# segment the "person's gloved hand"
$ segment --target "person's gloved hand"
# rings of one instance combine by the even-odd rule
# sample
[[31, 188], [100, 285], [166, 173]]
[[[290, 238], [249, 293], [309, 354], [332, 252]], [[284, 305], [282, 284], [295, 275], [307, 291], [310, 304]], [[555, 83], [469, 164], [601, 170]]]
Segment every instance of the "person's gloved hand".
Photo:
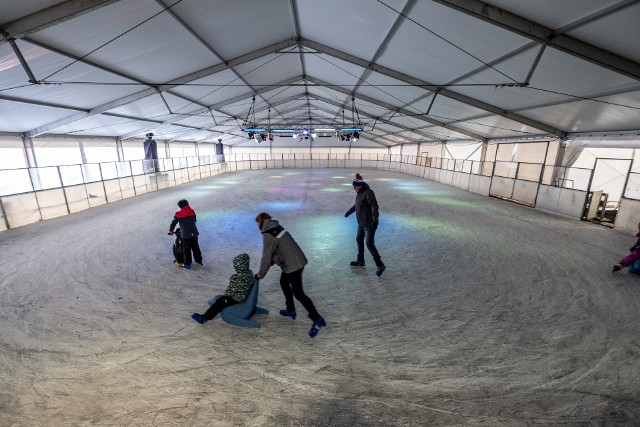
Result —
[[166, 234], [170, 235], [174, 235], [176, 233], [174, 231], [170, 231]]
[[349, 217], [351, 213], [352, 212], [346, 212], [344, 216], [345, 217]]
[[635, 250], [636, 250], [636, 246], [634, 246], [630, 248], [629, 251], [632, 252]]
[[619, 265], [617, 264], [613, 266], [612, 273], [614, 273], [621, 270], [623, 268]]
[[255, 280], [260, 280], [257, 274], [255, 274], [254, 277]]
[[378, 219], [374, 220], [374, 221], [372, 225], [372, 228], [374, 231], [377, 230], [379, 223], [379, 219]]

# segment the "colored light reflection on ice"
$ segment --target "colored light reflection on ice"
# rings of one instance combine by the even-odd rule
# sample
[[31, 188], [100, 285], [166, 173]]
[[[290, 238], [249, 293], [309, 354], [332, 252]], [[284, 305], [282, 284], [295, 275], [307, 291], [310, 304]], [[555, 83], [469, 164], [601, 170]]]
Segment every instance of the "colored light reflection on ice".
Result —
[[222, 180], [217, 182], [219, 183], [217, 184], [224, 185], [233, 185], [242, 183], [240, 181], [226, 180]]
[[347, 191], [346, 189], [342, 188], [330, 187], [326, 187], [328, 188], [325, 188], [321, 191], [330, 192], [342, 192]]
[[420, 193], [414, 195], [416, 199], [430, 204], [435, 204], [444, 206], [463, 207], [469, 209], [476, 209], [480, 208], [479, 203], [473, 203], [469, 201], [464, 201], [448, 196], [443, 196], [431, 194]]
[[401, 227], [421, 230], [433, 234], [458, 239], [468, 239], [469, 235], [467, 230], [452, 223], [435, 218], [398, 214], [390, 214], [383, 217], [385, 222], [391, 223], [387, 226], [392, 227], [394, 222]]
[[271, 202], [266, 202], [258, 205], [259, 209], [260, 210], [268, 212], [278, 212], [296, 210], [300, 210], [305, 205], [301, 202], [292, 202], [276, 201]]
[[396, 182], [391, 186], [395, 189], [403, 191], [408, 191], [423, 190], [426, 188], [425, 184], [417, 183], [419, 182]]
[[[304, 227], [296, 232], [296, 240], [300, 235], [300, 240], [304, 245], [303, 250], [313, 254], [314, 257], [331, 256], [335, 257], [335, 254], [346, 250], [344, 246], [344, 242], [335, 236], [351, 233], [355, 239], [356, 228], [355, 223], [339, 216], [326, 215], [324, 216], [315, 216], [307, 218], [304, 223]], [[345, 220], [343, 221], [337, 220], [337, 218]]]
[[271, 187], [273, 188], [268, 188], [266, 191], [268, 192], [281, 194], [294, 195], [301, 195], [305, 193], [305, 190], [303, 189], [291, 187]]

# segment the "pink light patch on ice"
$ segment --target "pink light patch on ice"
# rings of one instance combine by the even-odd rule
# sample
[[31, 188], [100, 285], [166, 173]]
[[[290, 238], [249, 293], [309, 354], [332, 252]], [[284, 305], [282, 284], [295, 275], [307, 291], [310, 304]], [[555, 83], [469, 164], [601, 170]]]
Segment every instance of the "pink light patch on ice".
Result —
[[281, 187], [274, 187], [266, 190], [269, 192], [274, 193], [284, 194], [297, 195], [304, 194], [304, 190], [303, 189], [299, 189], [288, 187], [287, 188]]

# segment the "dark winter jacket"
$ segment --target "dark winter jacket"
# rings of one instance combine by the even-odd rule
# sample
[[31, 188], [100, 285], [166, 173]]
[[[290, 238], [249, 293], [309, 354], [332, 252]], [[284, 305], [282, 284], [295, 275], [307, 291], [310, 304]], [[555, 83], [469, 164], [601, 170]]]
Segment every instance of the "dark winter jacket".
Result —
[[261, 279], [266, 275], [271, 266], [275, 264], [282, 268], [283, 273], [291, 273], [304, 267], [308, 262], [303, 252], [290, 234], [279, 224], [277, 220], [265, 220], [262, 225], [263, 245], [263, 253], [260, 268], [257, 274], [257, 278]]
[[194, 210], [189, 206], [185, 206], [175, 213], [174, 218], [170, 225], [170, 231], [174, 231], [175, 226], [179, 223], [180, 226], [181, 236], [184, 239], [190, 238], [197, 237], [199, 233], [196, 224], [196, 214]]
[[231, 297], [237, 302], [241, 302], [245, 301], [255, 281], [254, 276], [249, 264], [249, 255], [245, 254], [240, 254], [233, 259], [233, 265], [236, 271], [236, 273], [231, 276], [229, 284], [225, 292], [225, 295]]
[[630, 248], [630, 251], [636, 251], [640, 250], [640, 230], [635, 236], [639, 238], [636, 242], [633, 247]]
[[366, 182], [356, 195], [355, 204], [346, 212], [345, 216], [348, 216], [354, 212], [356, 213], [357, 221], [358, 225], [365, 226], [372, 226], [375, 221], [377, 223], [379, 215], [379, 209], [375, 194]]

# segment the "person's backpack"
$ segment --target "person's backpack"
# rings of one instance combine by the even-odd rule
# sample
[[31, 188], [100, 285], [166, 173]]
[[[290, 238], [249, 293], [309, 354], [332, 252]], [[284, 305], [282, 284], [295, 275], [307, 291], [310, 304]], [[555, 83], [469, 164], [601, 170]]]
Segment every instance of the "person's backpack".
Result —
[[174, 262], [178, 264], [184, 264], [183, 242], [182, 241], [180, 230], [178, 227], [175, 231], [175, 239], [172, 247], [174, 258]]

